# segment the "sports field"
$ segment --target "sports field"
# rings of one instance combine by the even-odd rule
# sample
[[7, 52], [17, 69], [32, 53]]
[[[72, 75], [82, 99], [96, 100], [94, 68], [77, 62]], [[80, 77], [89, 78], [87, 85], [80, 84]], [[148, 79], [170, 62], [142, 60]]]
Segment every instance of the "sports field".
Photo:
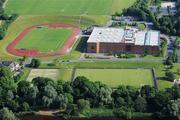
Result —
[[32, 30], [28, 35], [24, 37], [24, 39], [19, 42], [16, 47], [18, 49], [32, 49], [39, 50], [41, 52], [52, 52], [54, 51], [62, 48], [65, 42], [71, 34], [71, 29], [65, 29], [67, 28], [60, 29], [62, 28], [54, 29], [55, 28], [41, 27], [43, 28], [38, 28], [32, 29]]
[[[51, 23], [49, 24], [59, 23], [66, 24], [70, 24], [75, 26], [79, 26], [82, 28], [84, 28], [95, 24], [102, 25], [103, 23], [103, 26], [106, 22], [107, 17], [102, 16], [98, 17], [94, 16], [85, 16], [81, 17], [81, 23], [79, 23], [79, 17], [73, 16], [19, 16], [16, 21], [15, 21], [10, 25], [8, 29], [7, 34], [4, 39], [0, 41], [0, 58], [4, 60], [10, 60], [18, 58], [9, 53], [7, 50], [7, 46], [14, 41], [15, 38], [23, 32], [21, 31], [23, 31], [31, 26], [37, 25]], [[77, 52], [74, 48], [71, 54], [68, 54], [68, 59], [72, 59], [72, 58], [76, 59], [79, 58], [80, 54], [78, 50]], [[66, 54], [62, 56], [46, 57], [41, 57], [41, 59], [50, 60], [52, 60], [63, 57], [63, 58], [67, 58]], [[95, 18], [97, 19], [94, 19]]]
[[74, 15], [72, 16], [79, 15], [109, 15], [128, 7], [132, 5], [136, 0], [8, 0], [6, 7], [5, 12], [9, 14], [16, 13], [20, 15]]
[[115, 88], [113, 87], [118, 87], [120, 85], [127, 85], [132, 86], [139, 87], [143, 85], [153, 85], [153, 82], [152, 73], [150, 69], [77, 69], [75, 73], [75, 77], [80, 76], [84, 76], [88, 78], [89, 80], [94, 81], [99, 81], [109, 86]]
[[32, 69], [30, 73], [29, 74], [28, 79], [27, 77], [27, 81], [32, 81], [33, 78], [40, 77], [44, 77], [51, 78], [53, 80], [58, 80], [59, 74], [59, 69]]

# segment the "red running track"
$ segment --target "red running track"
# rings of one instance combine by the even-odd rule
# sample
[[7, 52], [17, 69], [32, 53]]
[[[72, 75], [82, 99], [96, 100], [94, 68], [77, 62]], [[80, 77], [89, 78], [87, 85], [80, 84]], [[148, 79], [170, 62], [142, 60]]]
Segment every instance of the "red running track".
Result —
[[[15, 38], [12, 43], [10, 43], [7, 47], [7, 51], [12, 54], [18, 56], [24, 56], [39, 57], [52, 56], [65, 54], [69, 52], [73, 45], [75, 41], [76, 36], [79, 34], [80, 30], [80, 28], [69, 24], [40, 24], [42, 25], [38, 25], [32, 26], [26, 29]], [[16, 45], [29, 33], [33, 30], [32, 29], [39, 27], [43, 27], [44, 26], [51, 28], [69, 28], [73, 30], [71, 34], [65, 43], [62, 49], [52, 52], [44, 53], [39, 52], [41, 51], [35, 50], [20, 49], [16, 49]]]

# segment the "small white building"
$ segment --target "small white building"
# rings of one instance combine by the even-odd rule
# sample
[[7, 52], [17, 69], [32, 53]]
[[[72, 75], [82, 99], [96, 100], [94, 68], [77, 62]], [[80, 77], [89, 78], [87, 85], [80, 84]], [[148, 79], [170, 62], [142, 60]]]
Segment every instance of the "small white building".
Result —
[[1, 62], [0, 63], [0, 67], [5, 67], [3, 66], [8, 67], [9, 67], [11, 71], [17, 71], [21, 69], [21, 65], [17, 62], [9, 61], [3, 61]]
[[174, 82], [174, 84], [180, 84], [180, 77], [179, 79], [175, 79]]
[[177, 12], [176, 7], [176, 2], [162, 2], [161, 5], [160, 11], [162, 15], [176, 14], [175, 13]]
[[171, 2], [167, 1], [169, 2], [162, 2], [160, 6], [150, 6], [149, 9], [152, 13], [155, 13], [160, 12], [160, 15], [164, 16], [167, 15], [172, 14], [172, 15], [176, 14], [177, 11], [176, 6], [176, 2]]
[[168, 7], [172, 8], [176, 8], [176, 2], [165, 2], [161, 3], [161, 8], [167, 9]]

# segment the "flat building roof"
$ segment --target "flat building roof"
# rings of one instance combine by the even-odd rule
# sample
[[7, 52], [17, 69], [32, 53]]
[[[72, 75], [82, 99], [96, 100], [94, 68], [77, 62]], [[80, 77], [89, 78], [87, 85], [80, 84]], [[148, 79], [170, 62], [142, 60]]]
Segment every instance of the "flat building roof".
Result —
[[123, 29], [113, 28], [105, 28], [95, 27], [92, 33], [89, 38], [88, 42], [108, 42], [113, 43], [111, 42], [115, 43], [118, 43], [122, 41], [124, 33], [124, 30]]
[[166, 8], [171, 7], [172, 8], [176, 8], [176, 2], [162, 2], [161, 4], [161, 8]]
[[116, 28], [111, 28], [95, 27], [87, 42], [90, 43], [98, 43], [96, 42], [103, 43], [131, 43], [135, 45], [139, 45], [141, 46], [145, 45], [154, 46], [159, 46], [160, 36], [160, 32], [158, 31], [140, 31], [137, 29], [133, 28], [128, 29]]

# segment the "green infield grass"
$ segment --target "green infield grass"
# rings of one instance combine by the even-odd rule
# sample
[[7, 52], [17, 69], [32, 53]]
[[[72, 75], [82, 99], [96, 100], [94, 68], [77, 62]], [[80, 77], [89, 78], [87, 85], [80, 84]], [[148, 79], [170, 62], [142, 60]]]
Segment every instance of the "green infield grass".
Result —
[[36, 28], [31, 31], [27, 36], [17, 44], [16, 48], [21, 49], [30, 49], [39, 50], [41, 52], [52, 52], [62, 48], [64, 44], [68, 38], [71, 34], [71, 29], [67, 29], [65, 28], [61, 29], [57, 29], [51, 28], [43, 27], [41, 28]]
[[75, 73], [75, 77], [80, 76], [84, 76], [88, 78], [89, 80], [94, 81], [99, 81], [109, 86], [115, 88], [113, 87], [118, 87], [120, 85], [127, 85], [132, 86], [139, 87], [143, 85], [153, 85], [153, 82], [152, 73], [150, 69], [77, 69]]
[[127, 1], [121, 0], [8, 0], [5, 11], [9, 14], [16, 13], [22, 15], [74, 15], [109, 15], [119, 11], [120, 13], [122, 9], [132, 6], [131, 5], [137, 0], [125, 0]]

